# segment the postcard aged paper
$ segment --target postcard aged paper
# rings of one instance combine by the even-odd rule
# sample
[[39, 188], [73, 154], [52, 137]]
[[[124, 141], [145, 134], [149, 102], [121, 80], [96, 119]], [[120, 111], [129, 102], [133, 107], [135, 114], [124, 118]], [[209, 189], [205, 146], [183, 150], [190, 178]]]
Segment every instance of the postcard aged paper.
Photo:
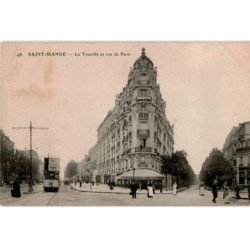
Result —
[[249, 206], [250, 156], [250, 43], [223, 43], [111, 42], [80, 42], [76, 43], [44, 42], [2, 42], [1, 47], [0, 130], [1, 134], [0, 204], [4, 206]]

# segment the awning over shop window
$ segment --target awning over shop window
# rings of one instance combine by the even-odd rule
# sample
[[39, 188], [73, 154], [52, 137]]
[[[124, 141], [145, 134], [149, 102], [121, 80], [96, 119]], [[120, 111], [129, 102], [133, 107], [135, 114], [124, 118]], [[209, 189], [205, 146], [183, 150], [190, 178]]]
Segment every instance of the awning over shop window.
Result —
[[158, 172], [152, 169], [140, 168], [138, 168], [134, 170], [136, 171], [130, 170], [118, 176], [117, 175], [117, 179], [128, 179], [130, 180], [134, 178], [134, 179], [139, 180], [149, 180], [149, 179], [153, 180], [157, 180], [165, 178], [165, 175], [161, 174]]

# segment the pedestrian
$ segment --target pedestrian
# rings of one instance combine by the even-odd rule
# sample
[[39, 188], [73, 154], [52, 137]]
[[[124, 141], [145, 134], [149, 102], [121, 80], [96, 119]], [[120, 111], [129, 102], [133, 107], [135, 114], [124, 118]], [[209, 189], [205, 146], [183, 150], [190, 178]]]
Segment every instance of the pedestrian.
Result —
[[218, 196], [218, 191], [217, 180], [214, 180], [212, 186], [212, 187], [213, 201], [212, 199], [213, 203], [217, 203], [216, 200]]
[[153, 185], [151, 181], [150, 180], [147, 188], [148, 190], [148, 196], [147, 194], [148, 198], [153, 198]]
[[231, 199], [230, 189], [228, 185], [227, 184], [226, 182], [223, 187], [223, 199], [225, 202], [225, 204], [230, 204], [230, 197]]
[[200, 196], [204, 196], [204, 192], [205, 188], [203, 183], [202, 182], [199, 186], [199, 194]]
[[162, 180], [159, 184], [160, 193], [162, 193], [163, 189]]
[[132, 180], [130, 187], [130, 191], [131, 189], [130, 194], [133, 196], [131, 197], [136, 199], [137, 183], [136, 185], [135, 180]]
[[113, 190], [113, 185], [111, 180], [109, 180], [108, 183], [110, 190]]
[[155, 184], [152, 184], [153, 194], [155, 194], [155, 190], [156, 190]]
[[237, 199], [241, 199], [240, 194], [240, 186], [237, 184], [236, 183], [235, 190], [235, 198]]
[[177, 183], [175, 181], [173, 184], [173, 195], [176, 196], [177, 194]]
[[115, 181], [114, 180], [111, 182], [112, 190], [114, 190], [115, 185]]
[[18, 178], [16, 178], [13, 184], [13, 189], [11, 189], [11, 193], [12, 197], [16, 197], [17, 198], [21, 197], [20, 186]]
[[80, 180], [79, 185], [81, 189], [82, 186], [82, 180]]

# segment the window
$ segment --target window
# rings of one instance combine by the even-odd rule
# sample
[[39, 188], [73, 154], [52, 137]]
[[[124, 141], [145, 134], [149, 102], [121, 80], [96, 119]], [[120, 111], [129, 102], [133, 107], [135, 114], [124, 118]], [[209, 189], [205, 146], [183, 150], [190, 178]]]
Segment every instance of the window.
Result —
[[142, 75], [141, 73], [140, 80], [145, 81], [149, 80], [149, 76], [145, 73], [143, 73]]
[[240, 163], [242, 166], [243, 162], [243, 157], [240, 157]]
[[148, 92], [147, 89], [141, 89], [140, 92], [140, 97], [147, 97], [148, 95], [147, 96]]

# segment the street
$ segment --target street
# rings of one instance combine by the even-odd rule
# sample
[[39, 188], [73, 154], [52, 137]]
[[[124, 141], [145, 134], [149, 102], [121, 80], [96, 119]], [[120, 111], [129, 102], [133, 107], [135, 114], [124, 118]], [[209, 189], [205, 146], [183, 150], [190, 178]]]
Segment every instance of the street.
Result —
[[[186, 190], [179, 192], [176, 197], [171, 194], [161, 194], [159, 193], [155, 194], [153, 198], [148, 198], [146, 193], [138, 194], [136, 199], [134, 199], [128, 194], [105, 193], [83, 192], [73, 190], [68, 186], [62, 185], [58, 193], [48, 192], [44, 192], [41, 185], [37, 185], [34, 194], [25, 194], [25, 190], [21, 190], [22, 194], [22, 198], [13, 198], [5, 190], [5, 194], [2, 193], [0, 197], [0, 204], [3, 206], [224, 206], [249, 206], [249, 202], [247, 199], [243, 199], [230, 204], [225, 204], [222, 198], [222, 194], [220, 191], [216, 204], [212, 203], [212, 195], [210, 191], [205, 191], [205, 196], [199, 196], [198, 186], [193, 186]], [[242, 197], [246, 198], [248, 194], [244, 193]]]

